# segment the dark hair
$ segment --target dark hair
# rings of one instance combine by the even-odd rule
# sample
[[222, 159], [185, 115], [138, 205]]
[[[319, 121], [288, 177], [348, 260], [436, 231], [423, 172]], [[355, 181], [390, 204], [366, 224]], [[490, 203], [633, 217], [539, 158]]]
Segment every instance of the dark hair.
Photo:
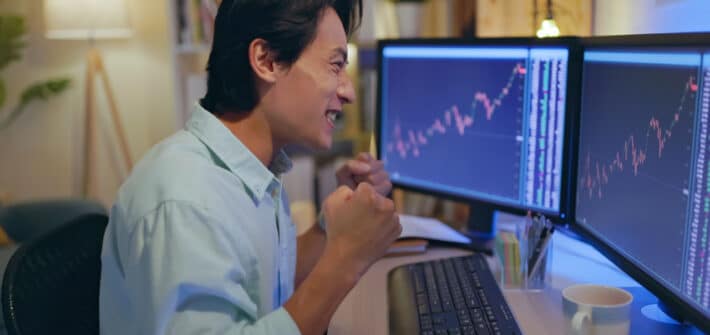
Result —
[[248, 49], [251, 42], [257, 38], [264, 39], [275, 55], [276, 61], [290, 66], [296, 61], [306, 47], [314, 40], [317, 27], [325, 10], [330, 7], [336, 11], [348, 36], [358, 27], [362, 16], [362, 0], [223, 0], [219, 8], [215, 22], [213, 43], [207, 66], [207, 93], [200, 103], [207, 110], [216, 115], [220, 115], [227, 111], [247, 111], [253, 109], [257, 102], [256, 90], [252, 71], [248, 57]]

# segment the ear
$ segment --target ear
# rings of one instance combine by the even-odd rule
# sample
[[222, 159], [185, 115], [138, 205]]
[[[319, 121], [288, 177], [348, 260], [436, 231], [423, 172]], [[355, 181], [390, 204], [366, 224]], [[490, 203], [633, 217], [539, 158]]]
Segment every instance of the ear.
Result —
[[252, 41], [249, 46], [249, 61], [252, 69], [257, 77], [269, 83], [275, 82], [277, 78], [277, 72], [279, 68], [278, 64], [275, 62], [273, 53], [268, 46], [268, 42], [261, 38], [257, 38]]

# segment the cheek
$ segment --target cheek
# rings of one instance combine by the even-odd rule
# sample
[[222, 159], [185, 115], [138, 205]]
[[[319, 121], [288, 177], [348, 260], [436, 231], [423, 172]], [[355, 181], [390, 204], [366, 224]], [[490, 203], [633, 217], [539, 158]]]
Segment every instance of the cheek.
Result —
[[330, 71], [315, 71], [308, 74], [306, 79], [302, 81], [304, 86], [301, 91], [309, 90], [308, 95], [314, 98], [321, 97], [327, 97], [334, 93], [338, 83], [338, 78]]
[[319, 115], [325, 112], [330, 104], [332, 99], [336, 97], [336, 93], [338, 85], [338, 78], [331, 74], [327, 75], [317, 76], [313, 76], [312, 81], [308, 86], [302, 88], [301, 91], [303, 94], [301, 98], [302, 100], [306, 97], [308, 97], [309, 101], [304, 102], [312, 107]]
[[318, 118], [322, 117], [330, 105], [332, 105], [333, 99], [337, 99], [338, 76], [331, 71], [296, 66], [298, 67], [293, 68], [289, 78], [284, 84], [278, 98], [278, 103], [286, 114], [282, 116], [288, 120], [291, 128], [299, 124], [311, 124], [315, 126], [320, 123], [315, 122]]

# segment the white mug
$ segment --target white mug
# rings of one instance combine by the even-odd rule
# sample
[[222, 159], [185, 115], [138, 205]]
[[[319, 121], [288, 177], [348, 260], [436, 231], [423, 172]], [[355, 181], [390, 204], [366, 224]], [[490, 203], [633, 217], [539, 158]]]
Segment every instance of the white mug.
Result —
[[578, 335], [629, 335], [630, 321], [630, 308], [633, 297], [629, 292], [619, 288], [607, 286], [590, 284], [581, 284], [568, 287], [562, 290], [563, 310], [567, 321], [567, 333]]

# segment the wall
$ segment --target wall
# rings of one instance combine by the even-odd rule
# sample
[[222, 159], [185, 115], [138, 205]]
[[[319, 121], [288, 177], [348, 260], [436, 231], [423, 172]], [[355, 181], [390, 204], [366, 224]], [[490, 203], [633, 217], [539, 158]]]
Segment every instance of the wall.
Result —
[[[35, 103], [7, 129], [0, 132], [0, 199], [4, 197], [12, 202], [41, 198], [75, 196], [80, 194], [83, 124], [85, 53], [88, 47], [88, 42], [48, 40], [44, 37], [43, 26], [42, 1], [38, 0], [0, 1], [0, 12], [19, 14], [26, 18], [29, 31], [24, 57], [21, 61], [13, 63], [1, 73], [8, 88], [9, 99], [1, 113], [6, 113], [9, 106], [14, 106], [22, 89], [32, 82], [55, 76], [71, 76], [73, 80], [71, 88], [59, 97], [46, 102]], [[134, 161], [146, 152], [149, 147], [174, 131], [175, 123], [172, 83], [173, 78], [168, 33], [166, 1], [126, 0], [134, 34], [129, 40], [98, 41], [122, 119]], [[102, 125], [98, 127], [101, 139], [96, 144], [96, 178], [91, 196], [109, 206], [125, 174], [124, 169], [120, 168], [117, 143], [114, 139], [104, 97], [98, 94], [97, 109]], [[97, 85], [97, 93], [102, 91]]]
[[704, 0], [630, 0], [626, 1], [612, 0], [596, 0], [594, 6], [595, 11], [593, 29], [593, 34], [598, 35], [633, 34], [648, 33], [710, 31], [710, 21], [708, 17], [710, 10], [710, 1]]

